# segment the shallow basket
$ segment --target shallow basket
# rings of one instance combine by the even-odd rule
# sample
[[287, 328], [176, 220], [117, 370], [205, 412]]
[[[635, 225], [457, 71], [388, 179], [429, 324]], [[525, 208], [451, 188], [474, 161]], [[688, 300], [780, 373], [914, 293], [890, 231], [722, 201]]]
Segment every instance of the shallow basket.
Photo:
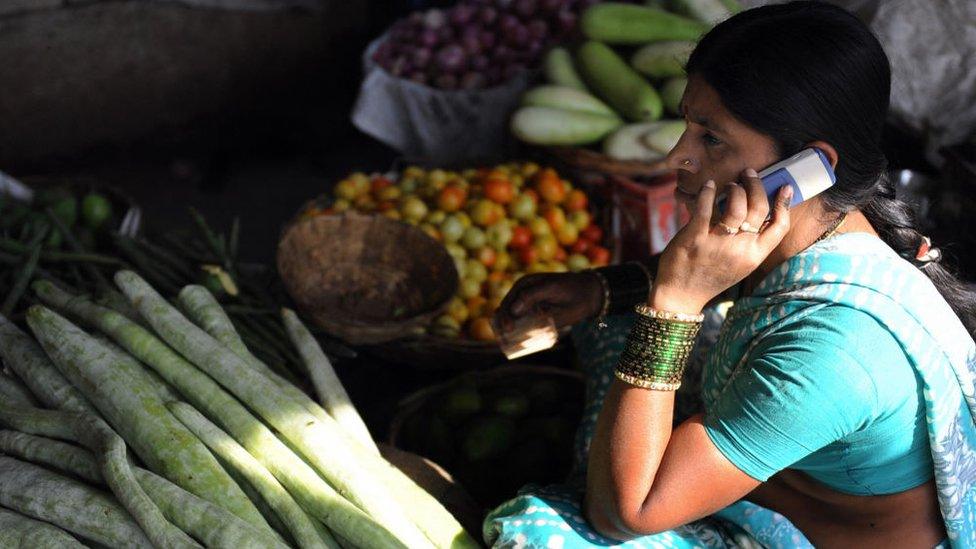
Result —
[[279, 243], [277, 254], [278, 271], [286, 289], [300, 310], [325, 331], [353, 345], [379, 344], [420, 334], [445, 307], [457, 290], [458, 276], [452, 259], [443, 246], [415, 227], [383, 217], [349, 213], [319, 216], [297, 220], [286, 229]]

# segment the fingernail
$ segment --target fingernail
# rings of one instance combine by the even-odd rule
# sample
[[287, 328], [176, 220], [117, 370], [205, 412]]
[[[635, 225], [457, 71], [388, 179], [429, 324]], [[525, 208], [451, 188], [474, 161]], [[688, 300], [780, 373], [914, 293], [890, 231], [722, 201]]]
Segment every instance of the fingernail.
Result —
[[745, 175], [749, 177], [759, 177], [757, 173], [754, 169], [750, 168], [749, 168], [745, 170]]
[[714, 181], [710, 179], [710, 180], [707, 181], [704, 186], [712, 189], [716, 188], [716, 185]]
[[794, 190], [792, 186], [787, 184], [785, 192], [784, 190], [784, 196], [787, 200], [791, 200], [793, 196], [794, 192]]

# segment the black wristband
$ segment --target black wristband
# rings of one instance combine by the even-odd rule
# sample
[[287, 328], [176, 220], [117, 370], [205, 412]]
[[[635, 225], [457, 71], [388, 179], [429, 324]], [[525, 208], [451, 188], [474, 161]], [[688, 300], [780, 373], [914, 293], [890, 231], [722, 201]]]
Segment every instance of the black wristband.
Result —
[[647, 301], [651, 287], [650, 272], [649, 268], [637, 262], [629, 262], [624, 264], [598, 268], [594, 270], [606, 280], [609, 290], [609, 306], [604, 308], [610, 315], [630, 313], [636, 305]]

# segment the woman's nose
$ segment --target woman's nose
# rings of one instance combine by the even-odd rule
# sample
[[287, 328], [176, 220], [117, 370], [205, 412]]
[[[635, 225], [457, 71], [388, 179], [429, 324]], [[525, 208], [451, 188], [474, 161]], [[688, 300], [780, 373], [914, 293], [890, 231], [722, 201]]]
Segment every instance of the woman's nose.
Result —
[[687, 131], [680, 139], [678, 143], [668, 154], [666, 158], [666, 164], [668, 168], [676, 170], [684, 170], [694, 174], [698, 173], [700, 165], [697, 159], [688, 148], [684, 145], [687, 134]]

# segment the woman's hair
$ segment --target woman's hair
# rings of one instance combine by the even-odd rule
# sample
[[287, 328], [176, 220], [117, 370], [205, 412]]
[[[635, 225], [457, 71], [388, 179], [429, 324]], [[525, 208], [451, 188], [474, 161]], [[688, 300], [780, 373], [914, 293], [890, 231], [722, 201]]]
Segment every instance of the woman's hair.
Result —
[[775, 140], [780, 157], [792, 156], [810, 142], [820, 140], [830, 143], [838, 152], [837, 183], [822, 195], [826, 209], [843, 213], [857, 208], [864, 214], [883, 240], [901, 255], [923, 269], [971, 333], [976, 333], [976, 298], [961, 282], [937, 260], [921, 264], [915, 258], [924, 238], [918, 229], [913, 207], [896, 198], [894, 185], [886, 175], [887, 161], [881, 147], [883, 127], [889, 104], [890, 86], [890, 64], [881, 44], [868, 27], [851, 13], [824, 2], [796, 1], [754, 8], [735, 15], [706, 33], [691, 55], [686, 67], [689, 75], [700, 77], [717, 91], [727, 109], [740, 120]]

